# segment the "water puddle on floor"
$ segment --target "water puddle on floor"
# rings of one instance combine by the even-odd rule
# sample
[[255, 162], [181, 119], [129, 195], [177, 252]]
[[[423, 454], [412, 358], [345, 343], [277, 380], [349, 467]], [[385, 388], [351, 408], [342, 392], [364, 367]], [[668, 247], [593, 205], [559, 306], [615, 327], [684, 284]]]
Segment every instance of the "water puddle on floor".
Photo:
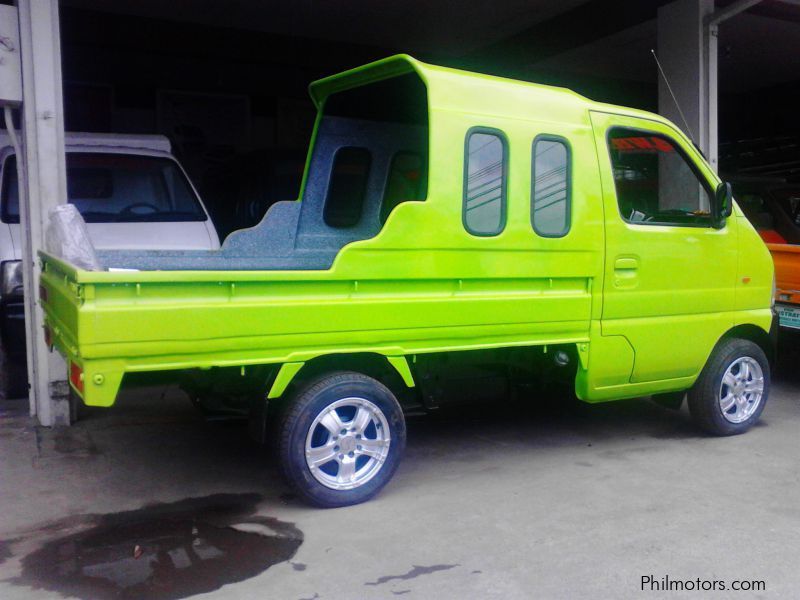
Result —
[[[21, 559], [21, 573], [12, 583], [87, 599], [135, 598], [176, 599], [215, 590], [226, 584], [240, 581], [256, 576], [275, 564], [290, 560], [302, 543], [303, 535], [294, 525], [254, 514], [262, 497], [254, 494], [218, 495], [150, 506], [132, 511], [103, 515], [87, 515], [50, 523], [29, 535], [43, 538], [43, 543]], [[26, 535], [14, 541], [14, 546], [23, 541]]]

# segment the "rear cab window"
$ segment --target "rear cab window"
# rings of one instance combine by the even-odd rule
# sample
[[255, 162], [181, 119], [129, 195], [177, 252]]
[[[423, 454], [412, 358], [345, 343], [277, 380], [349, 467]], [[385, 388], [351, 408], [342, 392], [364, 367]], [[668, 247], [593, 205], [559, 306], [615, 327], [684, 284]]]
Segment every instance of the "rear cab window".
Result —
[[712, 226], [710, 209], [713, 197], [709, 185], [699, 173], [696, 167], [676, 142], [659, 133], [616, 127], [608, 132], [608, 144], [620, 215], [627, 223], [651, 225], [694, 226]]

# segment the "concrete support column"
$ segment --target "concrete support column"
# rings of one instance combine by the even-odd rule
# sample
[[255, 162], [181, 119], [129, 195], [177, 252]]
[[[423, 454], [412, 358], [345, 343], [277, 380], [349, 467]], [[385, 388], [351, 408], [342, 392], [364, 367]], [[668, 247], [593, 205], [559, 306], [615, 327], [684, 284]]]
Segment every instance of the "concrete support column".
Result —
[[[657, 51], [659, 60], [670, 85], [659, 75], [659, 112], [682, 128], [698, 145], [709, 158], [712, 167], [716, 169], [716, 140], [712, 143], [710, 137], [710, 118], [708, 88], [709, 66], [708, 45], [704, 20], [714, 9], [714, 0], [677, 0], [673, 3], [659, 7], [657, 15]], [[716, 105], [713, 112], [716, 116]]]
[[754, 5], [759, 4], [762, 0], [736, 0], [724, 8], [706, 16], [704, 21], [707, 65], [707, 81], [708, 131], [709, 150], [708, 154], [709, 160], [714, 169], [718, 171], [718, 46], [719, 24], [743, 12]]
[[23, 88], [22, 144], [25, 173], [20, 183], [20, 208], [23, 239], [23, 274], [25, 294], [26, 332], [31, 414], [36, 416], [41, 424], [48, 426], [69, 424], [68, 388], [65, 363], [58, 353], [51, 353], [45, 344], [43, 336], [43, 314], [38, 302], [39, 263], [37, 253], [43, 246], [48, 215], [51, 208], [67, 200], [66, 189], [59, 11], [57, 0], [16, 0], [19, 13]]
[[660, 7], [657, 14], [658, 56], [668, 82], [659, 76], [659, 112], [683, 128], [702, 149], [714, 170], [718, 170], [718, 68], [717, 40], [719, 24], [759, 3], [762, 0], [736, 0], [714, 13], [714, 0], [677, 0], [670, 4]]

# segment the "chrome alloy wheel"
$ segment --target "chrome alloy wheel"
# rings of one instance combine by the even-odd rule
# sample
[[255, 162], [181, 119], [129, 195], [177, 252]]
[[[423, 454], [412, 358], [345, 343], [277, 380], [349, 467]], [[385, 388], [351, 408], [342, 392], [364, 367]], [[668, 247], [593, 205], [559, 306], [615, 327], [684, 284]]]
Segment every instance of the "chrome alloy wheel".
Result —
[[312, 423], [306, 436], [305, 451], [306, 463], [313, 477], [326, 487], [337, 490], [349, 490], [362, 486], [374, 477], [381, 469], [389, 452], [391, 442], [388, 422], [384, 414], [374, 403], [360, 397], [347, 397], [339, 400], [327, 406]]
[[760, 405], [764, 392], [764, 378], [761, 366], [756, 360], [750, 357], [744, 356], [731, 363], [725, 372], [721, 382], [719, 394], [719, 405], [725, 419], [732, 423], [742, 423], [751, 417]]

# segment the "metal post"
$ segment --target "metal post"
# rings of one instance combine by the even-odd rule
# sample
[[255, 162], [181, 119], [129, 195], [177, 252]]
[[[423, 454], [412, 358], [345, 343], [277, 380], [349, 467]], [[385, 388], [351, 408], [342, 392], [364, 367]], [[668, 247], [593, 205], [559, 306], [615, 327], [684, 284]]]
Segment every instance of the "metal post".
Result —
[[49, 352], [42, 335], [43, 315], [38, 302], [38, 288], [39, 270], [38, 251], [43, 248], [45, 229], [50, 208], [66, 201], [66, 188], [59, 13], [57, 0], [16, 0], [19, 13], [23, 87], [23, 120], [22, 135], [24, 150], [25, 177], [20, 182], [20, 216], [23, 239], [23, 274], [25, 299], [26, 332], [31, 414], [37, 416], [40, 424], [48, 426], [69, 424], [68, 386], [66, 382], [66, 367], [59, 354]]
[[706, 82], [705, 82], [707, 102], [706, 112], [708, 121], [707, 125], [708, 143], [706, 150], [707, 160], [714, 171], [718, 173], [719, 165], [718, 110], [718, 28], [716, 24], [707, 25], [704, 35], [705, 41]]

